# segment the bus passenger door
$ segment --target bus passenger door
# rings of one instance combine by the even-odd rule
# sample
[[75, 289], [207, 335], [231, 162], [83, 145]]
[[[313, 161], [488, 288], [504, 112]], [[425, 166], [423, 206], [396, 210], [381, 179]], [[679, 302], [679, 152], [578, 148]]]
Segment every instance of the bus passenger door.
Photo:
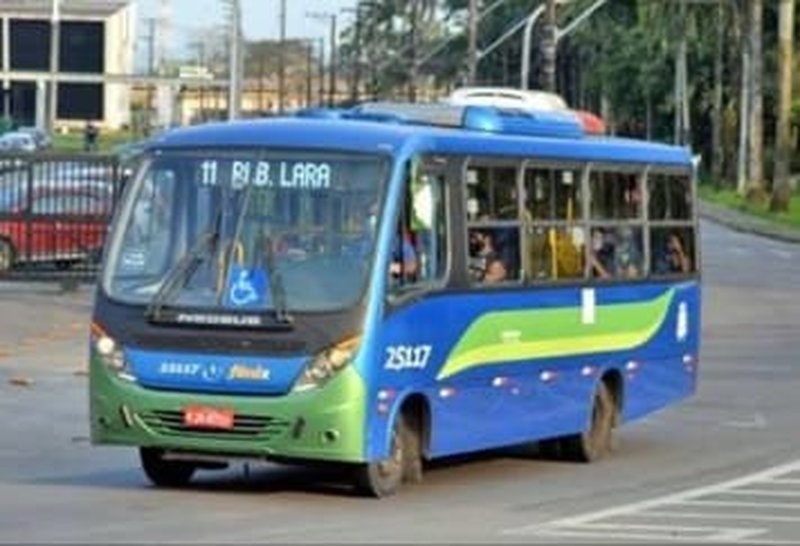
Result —
[[379, 344], [380, 369], [377, 373], [377, 389], [425, 395], [431, 411], [431, 445], [436, 452], [441, 437], [452, 432], [465, 435], [468, 431], [452, 429], [453, 421], [481, 419], [486, 412], [476, 409], [470, 416], [464, 413], [470, 409], [461, 403], [476, 400], [474, 396], [452, 397], [439, 379], [439, 375], [453, 347], [468, 324], [455, 303], [458, 296], [450, 295], [450, 290], [457, 282], [455, 271], [464, 271], [463, 261], [458, 267], [454, 246], [464, 245], [452, 228], [453, 210], [464, 210], [457, 192], [450, 180], [459, 176], [461, 160], [457, 158], [441, 158], [425, 157], [409, 165], [403, 202], [395, 219], [386, 283], [385, 303], [387, 308]]

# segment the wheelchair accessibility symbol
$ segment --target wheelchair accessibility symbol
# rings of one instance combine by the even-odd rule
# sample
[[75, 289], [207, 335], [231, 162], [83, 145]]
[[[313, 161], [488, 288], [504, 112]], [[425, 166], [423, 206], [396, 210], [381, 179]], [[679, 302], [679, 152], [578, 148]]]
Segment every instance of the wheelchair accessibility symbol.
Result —
[[244, 268], [235, 268], [231, 273], [229, 278], [227, 299], [230, 304], [237, 307], [246, 307], [256, 305], [262, 302], [264, 295], [266, 283], [265, 272], [258, 269], [249, 270]]

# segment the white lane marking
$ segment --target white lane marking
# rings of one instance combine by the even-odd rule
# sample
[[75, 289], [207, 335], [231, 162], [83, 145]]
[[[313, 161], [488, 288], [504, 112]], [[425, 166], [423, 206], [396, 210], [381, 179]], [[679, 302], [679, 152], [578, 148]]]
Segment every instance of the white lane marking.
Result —
[[744, 520], [758, 522], [800, 523], [800, 519], [796, 516], [786, 515], [745, 513], [699, 512], [695, 511], [690, 512], [686, 512], [659, 510], [653, 510], [645, 512], [628, 514], [626, 517], [632, 516], [637, 517], [647, 518], [651, 517], [665, 519], [690, 519], [713, 520], [733, 520], [740, 521]]
[[[702, 500], [688, 499], [673, 503], [669, 503], [691, 506], [705, 506], [714, 507], [712, 506], [729, 507], [758, 508], [766, 508], [800, 510], [800, 503], [786, 503], [764, 502], [740, 501], [712, 500]], [[720, 492], [725, 494], [728, 492]]]
[[741, 495], [764, 496], [789, 497], [800, 497], [800, 491], [777, 490], [761, 489], [748, 489], [745, 488], [741, 489], [735, 489], [723, 492], [726, 495]]
[[792, 478], [770, 478], [762, 481], [766, 483], [775, 484], [796, 485], [800, 485], [800, 479]]
[[[638, 512], [644, 512], [650, 509], [673, 505], [712, 506], [740, 506], [747, 507], [800, 509], [800, 504], [774, 503], [749, 503], [734, 501], [711, 501], [697, 500], [701, 497], [722, 493], [728, 490], [778, 478], [783, 475], [800, 471], [800, 460], [796, 460], [744, 476], [726, 481], [681, 491], [617, 507], [592, 512], [577, 516], [563, 518], [542, 524], [529, 525], [503, 530], [500, 534], [550, 534], [566, 532], [571, 528], [585, 527], [604, 519], [629, 515]], [[741, 531], [741, 529], [732, 529], [732, 531]], [[752, 528], [745, 531], [751, 532]]]
[[729, 249], [732, 252], [736, 254], [743, 255], [748, 253], [747, 249], [742, 247], [736, 246], [730, 246]]
[[[666, 526], [660, 528], [647, 526], [625, 525], [611, 525], [594, 524], [583, 527], [579, 526], [566, 529], [542, 529], [541, 535], [580, 538], [591, 538], [598, 541], [623, 539], [630, 540], [664, 541], [675, 542], [695, 542], [699, 540], [706, 542], [720, 542], [725, 543], [740, 542], [764, 533], [766, 529], [749, 529], [731, 528], [719, 529], [711, 527], [707, 528], [698, 527], [692, 528], [670, 528]], [[647, 532], [651, 530], [655, 532]], [[677, 534], [681, 532], [685, 534]]]

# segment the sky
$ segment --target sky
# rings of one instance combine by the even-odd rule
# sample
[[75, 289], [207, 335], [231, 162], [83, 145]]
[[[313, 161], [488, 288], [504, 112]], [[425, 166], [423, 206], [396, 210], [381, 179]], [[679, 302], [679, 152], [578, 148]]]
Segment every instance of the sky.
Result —
[[[219, 23], [223, 17], [222, 0], [171, 0], [173, 34], [172, 47], [177, 51], [199, 30]], [[342, 8], [353, 8], [358, 0], [286, 0], [287, 10], [286, 38], [312, 38], [329, 36], [329, 25], [321, 20], [308, 19], [305, 13], [315, 11], [331, 12], [339, 13]], [[242, 8], [243, 29], [246, 39], [279, 39], [279, 13], [281, 0], [240, 0]], [[142, 19], [148, 17], [157, 17], [161, 0], [134, 0], [139, 20], [139, 35], [143, 37], [147, 34]], [[354, 14], [345, 12], [338, 15], [342, 25], [347, 25], [353, 20]]]

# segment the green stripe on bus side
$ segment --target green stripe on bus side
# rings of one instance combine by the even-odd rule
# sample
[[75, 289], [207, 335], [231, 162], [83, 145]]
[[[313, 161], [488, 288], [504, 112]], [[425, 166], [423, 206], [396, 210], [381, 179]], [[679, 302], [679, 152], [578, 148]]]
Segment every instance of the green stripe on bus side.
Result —
[[673, 288], [651, 301], [605, 305], [596, 307], [594, 323], [588, 324], [582, 323], [582, 306], [561, 308], [517, 311], [492, 312], [481, 316], [471, 324], [449, 355], [437, 378], [440, 380], [472, 368], [496, 363], [582, 355], [592, 353], [628, 350], [641, 345], [648, 341], [662, 326], [674, 294]]

